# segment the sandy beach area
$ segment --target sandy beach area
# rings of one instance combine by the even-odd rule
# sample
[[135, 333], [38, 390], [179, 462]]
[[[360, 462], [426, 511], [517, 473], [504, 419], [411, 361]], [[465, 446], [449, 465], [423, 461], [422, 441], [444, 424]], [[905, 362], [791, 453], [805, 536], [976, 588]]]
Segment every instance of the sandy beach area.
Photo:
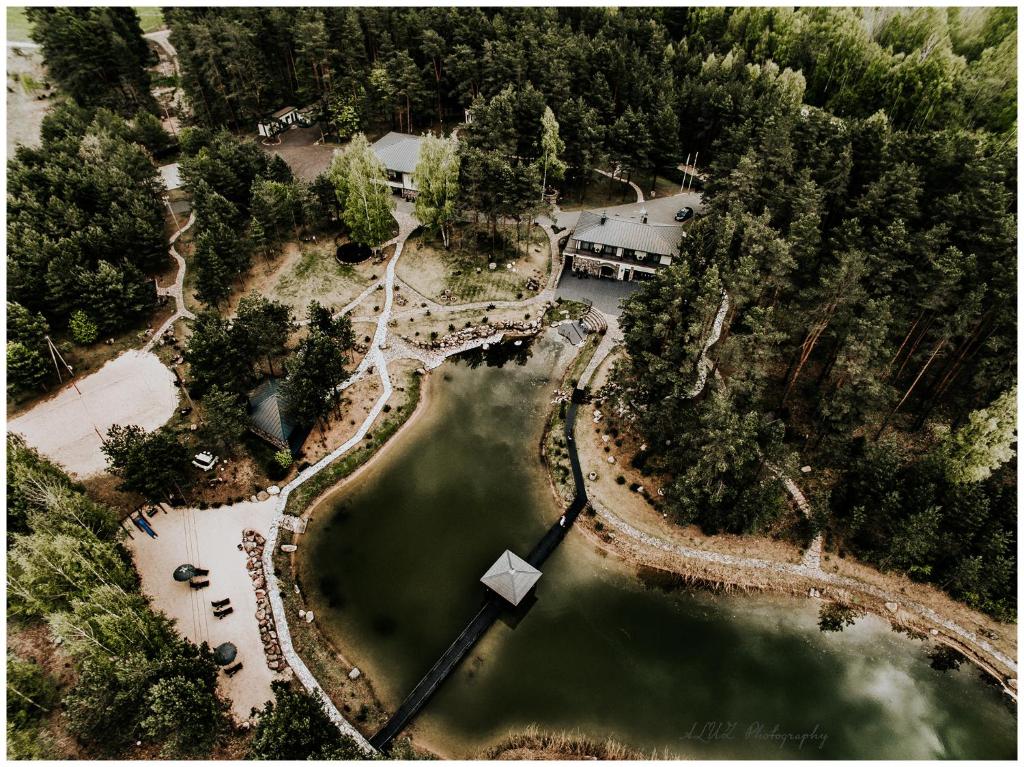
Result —
[[153, 353], [131, 350], [110, 361], [97, 371], [72, 385], [68, 384], [57, 394], [8, 422], [8, 431], [22, 434], [28, 443], [76, 477], [83, 478], [105, 471], [107, 461], [101, 451], [102, 437], [113, 424], [137, 425], [151, 431], [167, 422], [174, 413], [179, 397], [173, 373]]
[[[222, 672], [219, 683], [222, 694], [231, 701], [231, 713], [239, 722], [248, 719], [253, 707], [259, 707], [272, 698], [271, 682], [282, 676], [268, 669], [256, 619], [256, 595], [246, 567], [246, 554], [237, 548], [244, 530], [252, 528], [266, 537], [277, 499], [272, 497], [262, 502], [248, 502], [212, 509], [167, 509], [149, 520], [159, 537], [153, 539], [133, 528], [128, 544], [142, 579], [142, 590], [152, 601], [153, 606], [174, 620], [180, 633], [196, 643], [207, 642], [212, 648], [224, 642], [233, 642], [239, 650], [236, 662], [243, 662], [243, 669], [230, 679]], [[210, 587], [199, 590], [173, 580], [172, 574], [177, 565], [188, 563], [209, 570]], [[222, 619], [215, 618], [210, 601], [228, 598], [235, 612]]]

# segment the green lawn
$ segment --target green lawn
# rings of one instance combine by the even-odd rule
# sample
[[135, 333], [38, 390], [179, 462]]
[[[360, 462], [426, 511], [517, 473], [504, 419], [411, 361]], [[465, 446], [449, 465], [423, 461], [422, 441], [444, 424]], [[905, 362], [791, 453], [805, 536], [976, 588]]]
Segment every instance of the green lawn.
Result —
[[[7, 6], [7, 41], [26, 41], [30, 39], [31, 26], [25, 14], [25, 7], [17, 7]], [[164, 28], [165, 25], [160, 7], [152, 6], [145, 7], [135, 7], [144, 33], [152, 32]]]
[[134, 8], [139, 17], [141, 26], [144, 33], [147, 33], [159, 30], [166, 26], [162, 15], [161, 7], [156, 6], [149, 6], [145, 7], [136, 7]]
[[30, 39], [29, 34], [31, 27], [26, 17], [24, 7], [14, 7], [8, 6], [6, 10], [7, 14], [7, 40], [12, 41], [26, 41]]

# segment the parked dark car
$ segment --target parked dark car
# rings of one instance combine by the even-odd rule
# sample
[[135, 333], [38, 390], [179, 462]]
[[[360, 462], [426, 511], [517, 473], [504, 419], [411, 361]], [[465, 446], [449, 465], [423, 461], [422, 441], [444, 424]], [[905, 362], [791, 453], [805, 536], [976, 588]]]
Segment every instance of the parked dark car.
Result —
[[675, 215], [675, 220], [680, 222], [685, 221], [693, 217], [694, 213], [693, 208], [689, 207], [684, 207], [678, 211]]

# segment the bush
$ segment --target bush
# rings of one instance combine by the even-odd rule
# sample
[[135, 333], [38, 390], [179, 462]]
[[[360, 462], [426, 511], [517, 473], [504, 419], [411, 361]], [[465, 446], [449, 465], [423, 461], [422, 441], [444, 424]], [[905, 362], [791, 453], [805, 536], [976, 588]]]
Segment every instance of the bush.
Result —
[[272, 460], [282, 471], [286, 473], [293, 463], [293, 459], [290, 450], [282, 449], [274, 453]]
[[89, 345], [95, 342], [99, 333], [97, 324], [91, 320], [87, 314], [81, 310], [76, 310], [71, 316], [69, 324], [69, 329], [73, 340], [80, 345]]
[[616, 483], [620, 485], [624, 485], [626, 481], [624, 476], [620, 474], [616, 478]]

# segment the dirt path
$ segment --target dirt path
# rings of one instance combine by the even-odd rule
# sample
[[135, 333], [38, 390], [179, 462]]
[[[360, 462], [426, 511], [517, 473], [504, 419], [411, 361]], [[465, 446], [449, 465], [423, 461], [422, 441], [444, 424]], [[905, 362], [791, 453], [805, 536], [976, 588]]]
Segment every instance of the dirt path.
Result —
[[851, 601], [851, 595], [860, 595], [857, 604], [870, 608], [886, 619], [926, 626], [934, 630], [933, 636], [940, 636], [943, 631], [959, 647], [989, 670], [1002, 669], [1003, 673], [995, 672], [1007, 693], [1016, 701], [1016, 692], [1006, 685], [1005, 672], [1015, 677], [1017, 672], [1016, 661], [994, 647], [985, 639], [940, 614], [932, 608], [910, 599], [905, 594], [893, 592], [849, 576], [823, 571], [820, 566], [820, 549], [817, 560], [807, 555], [800, 564], [791, 564], [691, 548], [639, 530], [603, 506], [600, 501], [592, 498], [592, 506], [602, 523], [644, 548], [656, 549], [680, 560], [680, 569], [687, 573], [687, 564], [691, 562], [742, 570], [764, 571], [796, 580], [801, 584], [810, 583], [844, 601]]

